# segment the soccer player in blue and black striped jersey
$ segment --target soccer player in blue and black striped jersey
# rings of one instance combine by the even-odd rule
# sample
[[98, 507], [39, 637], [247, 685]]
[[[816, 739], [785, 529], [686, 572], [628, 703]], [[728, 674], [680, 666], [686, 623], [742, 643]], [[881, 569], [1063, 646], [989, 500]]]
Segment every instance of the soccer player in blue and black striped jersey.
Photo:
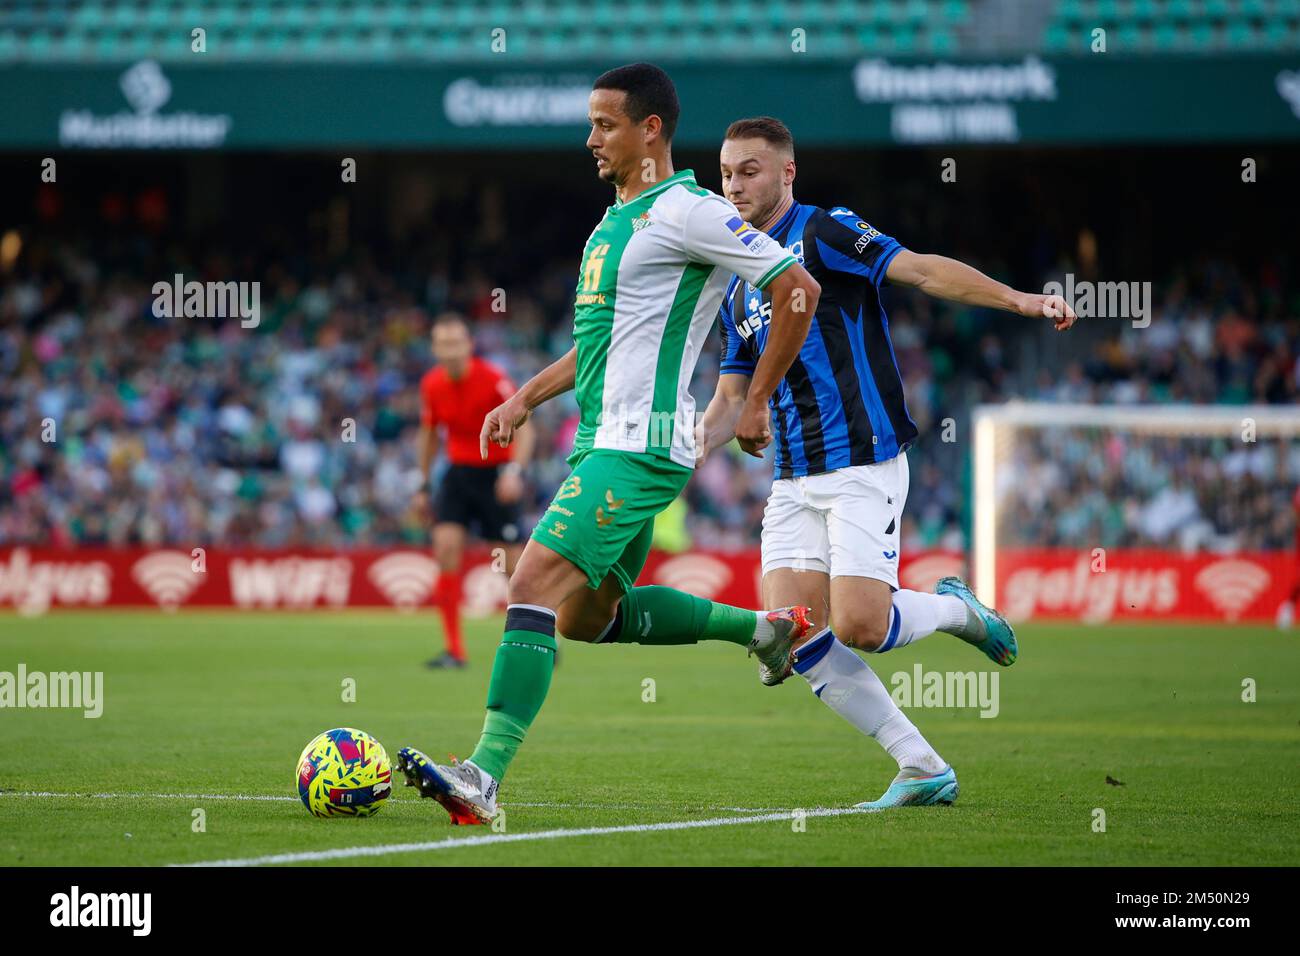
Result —
[[[958, 791], [955, 774], [896, 705], [877, 676], [850, 648], [880, 654], [940, 630], [962, 637], [1003, 667], [1015, 662], [1017, 647], [1012, 629], [998, 613], [982, 604], [959, 578], [944, 578], [932, 594], [898, 589], [900, 522], [908, 491], [907, 449], [919, 434], [908, 412], [879, 289], [886, 281], [914, 287], [939, 298], [1055, 320], [1056, 329], [1069, 328], [1075, 316], [1061, 297], [1019, 292], [954, 259], [913, 253], [844, 206], [825, 209], [796, 202], [792, 191], [796, 172], [792, 135], [779, 119], [762, 117], [734, 122], [725, 136], [720, 159], [724, 195], [737, 207], [736, 231], [749, 224], [782, 243], [820, 284], [821, 292], [805, 343], [770, 400], [772, 428], [765, 436], [740, 443], [745, 452], [760, 456], [765, 445], [775, 443], [775, 476], [762, 527], [763, 605], [807, 605], [821, 627], [796, 647], [793, 665], [823, 702], [881, 744], [899, 763], [899, 774], [879, 800], [859, 805], [873, 810], [909, 804], [951, 803]], [[731, 439], [745, 406], [751, 376], [766, 345], [771, 309], [766, 293], [733, 276], [718, 313], [723, 343], [718, 388], [698, 427], [696, 443], [700, 458]], [[777, 685], [788, 675], [760, 667], [762, 682]]]

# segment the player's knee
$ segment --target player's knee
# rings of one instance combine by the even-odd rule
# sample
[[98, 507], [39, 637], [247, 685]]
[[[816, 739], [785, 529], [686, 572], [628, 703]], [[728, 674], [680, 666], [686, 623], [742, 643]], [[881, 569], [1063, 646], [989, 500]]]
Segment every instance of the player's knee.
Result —
[[889, 611], [878, 614], [852, 614], [836, 619], [833, 629], [839, 640], [852, 647], [869, 652], [877, 650], [887, 639], [889, 620]]

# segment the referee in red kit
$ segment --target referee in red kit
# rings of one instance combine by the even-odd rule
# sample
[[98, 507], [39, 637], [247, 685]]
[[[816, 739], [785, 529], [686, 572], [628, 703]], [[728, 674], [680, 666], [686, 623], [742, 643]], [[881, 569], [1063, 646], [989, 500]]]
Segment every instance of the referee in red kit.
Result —
[[[480, 432], [485, 416], [515, 392], [515, 386], [500, 368], [473, 354], [473, 339], [466, 319], [451, 311], [436, 318], [431, 335], [436, 364], [421, 379], [421, 425], [418, 441], [418, 463], [425, 482], [416, 496], [415, 507], [426, 516], [431, 498], [434, 510], [433, 549], [440, 571], [434, 598], [443, 620], [446, 645], [444, 653], [428, 662], [430, 667], [464, 667], [467, 661], [461, 633], [462, 561], [467, 536], [471, 533], [494, 546], [505, 548], [507, 574], [512, 570], [520, 550], [519, 503], [524, 489], [523, 472], [533, 451], [534, 429], [524, 428], [516, 432], [516, 441], [506, 449], [490, 443], [486, 460], [480, 456]], [[439, 487], [434, 490], [428, 474], [439, 449], [440, 432], [445, 432], [445, 447], [449, 465]]]

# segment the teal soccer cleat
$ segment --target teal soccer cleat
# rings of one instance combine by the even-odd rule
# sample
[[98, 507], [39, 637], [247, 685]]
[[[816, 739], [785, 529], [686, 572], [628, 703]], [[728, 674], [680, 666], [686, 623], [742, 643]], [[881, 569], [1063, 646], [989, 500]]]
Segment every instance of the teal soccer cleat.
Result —
[[950, 576], [940, 579], [935, 586], [936, 594], [951, 594], [962, 600], [967, 606], [970, 625], [964, 633], [957, 635], [980, 650], [992, 661], [1004, 667], [1014, 664], [1018, 656], [1018, 646], [1013, 629], [1001, 614], [980, 602], [966, 583], [959, 578]]
[[880, 798], [874, 801], [855, 804], [856, 809], [878, 811], [907, 806], [951, 805], [960, 793], [954, 770], [949, 766], [937, 773], [912, 776], [916, 771], [901, 771]]

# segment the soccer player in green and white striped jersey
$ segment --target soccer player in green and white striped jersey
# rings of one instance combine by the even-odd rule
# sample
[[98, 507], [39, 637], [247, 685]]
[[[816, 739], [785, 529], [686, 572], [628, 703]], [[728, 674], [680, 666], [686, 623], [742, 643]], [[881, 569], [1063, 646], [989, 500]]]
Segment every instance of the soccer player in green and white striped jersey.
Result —
[[398, 766], [421, 794], [438, 800], [458, 823], [487, 823], [495, 813], [498, 786], [549, 691], [557, 631], [575, 641], [661, 645], [721, 640], [745, 647], [769, 667], [785, 667], [792, 643], [808, 629], [807, 609], [799, 606], [767, 612], [730, 607], [665, 587], [634, 586], [649, 550], [654, 518], [680, 494], [695, 467], [695, 406], [687, 386], [732, 273], [771, 293], [772, 316], [766, 348], [754, 371], [735, 433], [744, 449], [757, 452], [770, 443], [768, 401], [803, 344], [821, 288], [786, 250], [747, 224], [727, 200], [697, 185], [690, 170], [673, 171], [670, 146], [680, 110], [670, 77], [652, 64], [636, 64], [609, 71], [596, 81], [589, 103], [589, 140], [600, 178], [614, 186], [616, 199], [585, 244], [576, 293], [573, 349], [522, 387], [484, 420], [482, 443], [508, 444], [538, 404], [574, 388], [582, 417], [569, 463], [573, 469], [533, 533], [510, 580], [505, 633], [494, 663], [482, 736], [469, 761], [441, 766], [410, 747], [399, 751]]

